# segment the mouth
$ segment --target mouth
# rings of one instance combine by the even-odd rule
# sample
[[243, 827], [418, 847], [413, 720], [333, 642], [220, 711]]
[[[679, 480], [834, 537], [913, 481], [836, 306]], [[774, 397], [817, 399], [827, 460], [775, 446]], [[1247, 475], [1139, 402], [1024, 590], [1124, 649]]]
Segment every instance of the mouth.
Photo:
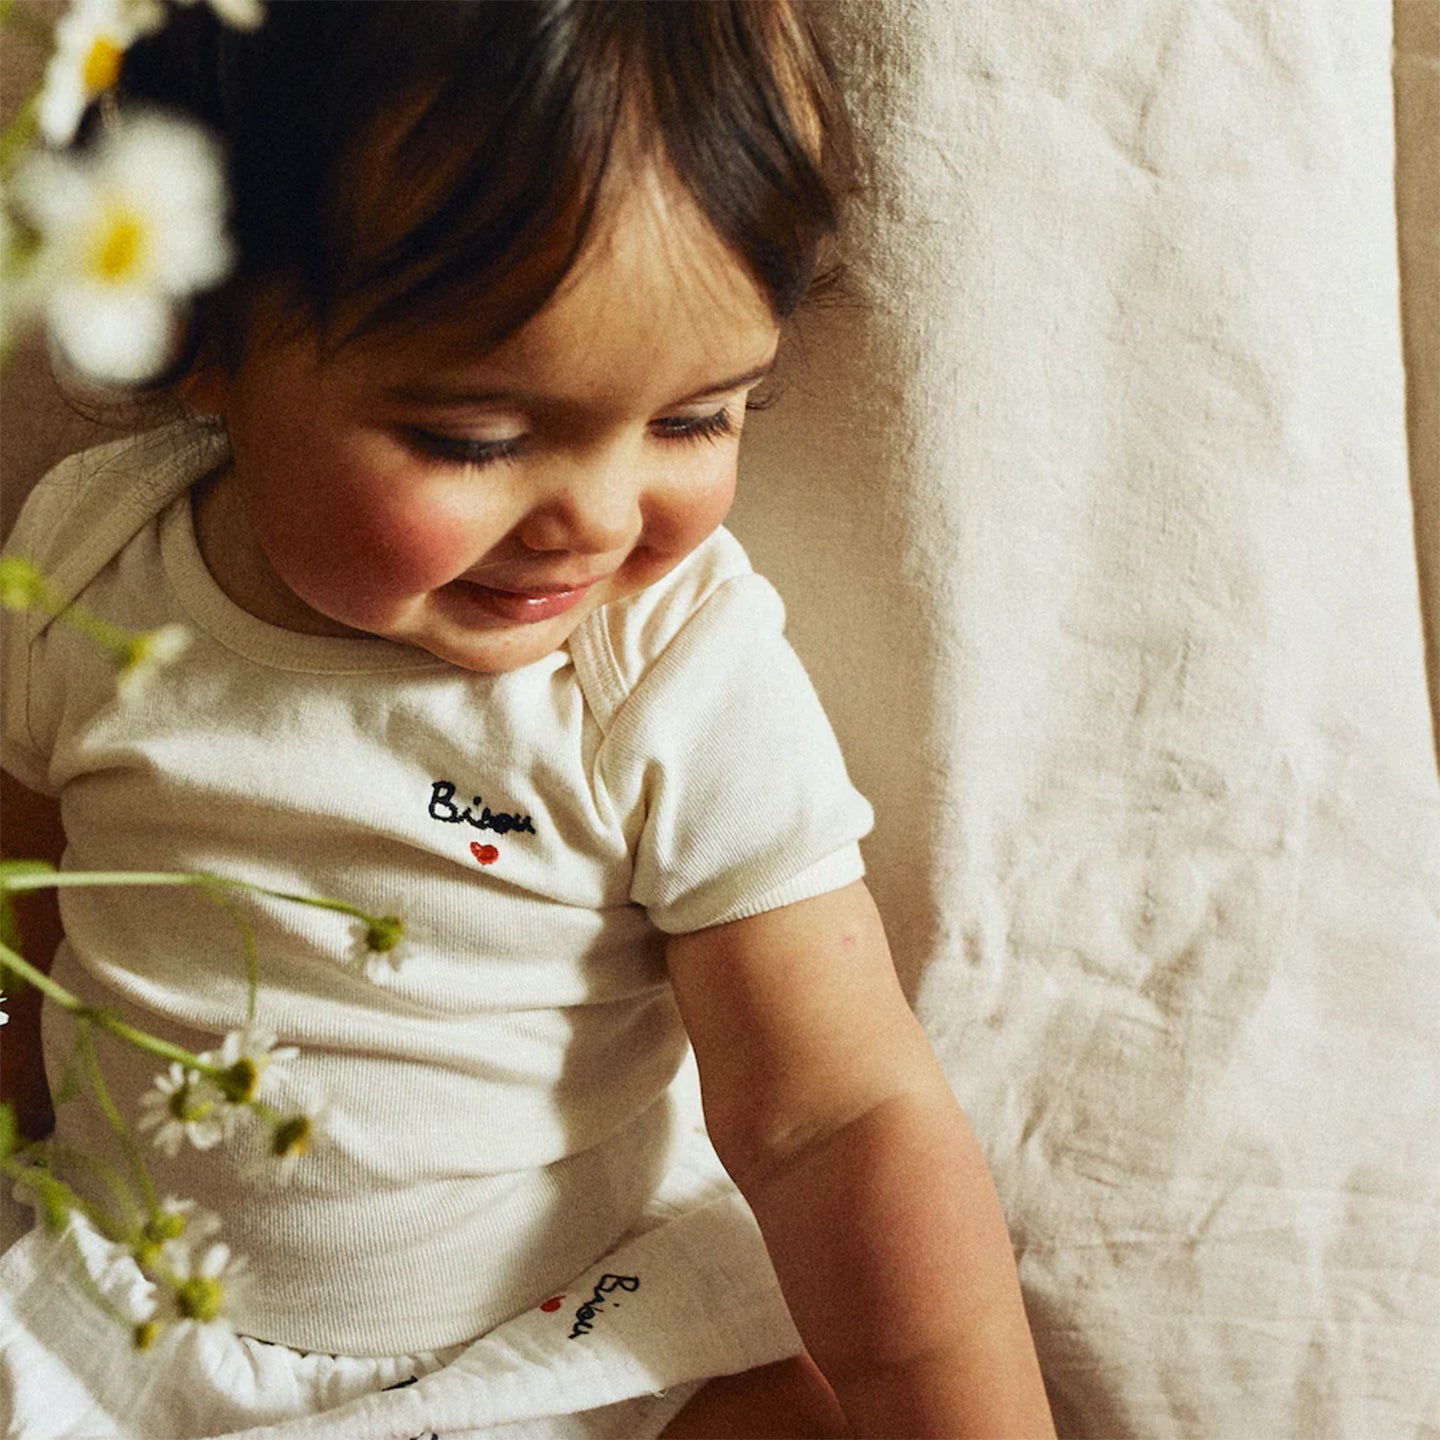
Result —
[[510, 586], [486, 585], [471, 580], [457, 579], [446, 587], [494, 617], [514, 623], [531, 623], [549, 619], [571, 610], [581, 602], [601, 577], [586, 581], [553, 583], [544, 585]]

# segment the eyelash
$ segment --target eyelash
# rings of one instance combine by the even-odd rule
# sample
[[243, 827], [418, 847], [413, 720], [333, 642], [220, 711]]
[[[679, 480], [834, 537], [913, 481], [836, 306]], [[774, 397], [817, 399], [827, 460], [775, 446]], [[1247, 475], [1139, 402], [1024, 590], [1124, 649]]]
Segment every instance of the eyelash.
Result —
[[[413, 427], [405, 431], [406, 442], [423, 454], [445, 462], [478, 468], [513, 459], [522, 446], [523, 437], [495, 441], [467, 439], [447, 436]], [[683, 443], [714, 442], [733, 434], [736, 427], [727, 408], [699, 417], [672, 417], [653, 422], [652, 431], [661, 441]]]

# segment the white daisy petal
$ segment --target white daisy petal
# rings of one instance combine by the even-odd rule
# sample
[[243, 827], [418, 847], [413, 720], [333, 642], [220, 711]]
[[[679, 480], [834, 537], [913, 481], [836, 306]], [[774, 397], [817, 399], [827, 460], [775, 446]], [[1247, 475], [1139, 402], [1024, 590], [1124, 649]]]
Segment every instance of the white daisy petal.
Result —
[[135, 39], [164, 23], [164, 8], [151, 0], [76, 0], [54, 29], [54, 49], [47, 65], [40, 101], [38, 117], [42, 135], [54, 147], [70, 143], [86, 107], [117, 82], [124, 52]]
[[96, 381], [120, 384], [140, 382], [162, 369], [172, 351], [175, 338], [175, 318], [171, 305], [162, 295], [137, 289], [108, 292], [100, 287], [83, 283], [56, 290], [46, 307], [52, 338], [67, 363]]
[[227, 1034], [218, 1055], [210, 1062], [228, 1071], [234, 1071], [243, 1064], [248, 1067], [252, 1079], [249, 1092], [239, 1097], [241, 1102], [255, 1098], [263, 1088], [273, 1089], [286, 1083], [288, 1076], [285, 1066], [299, 1056], [299, 1050], [292, 1046], [278, 1046], [275, 1032], [257, 1023]]
[[199, 1207], [195, 1201], [166, 1197], [155, 1215], [145, 1226], [145, 1239], [154, 1245], [165, 1265], [174, 1271], [191, 1272], [195, 1252], [209, 1243], [221, 1230], [221, 1222], [213, 1212]]
[[261, 0], [209, 0], [212, 9], [222, 21], [236, 29], [251, 30], [258, 28], [263, 22], [265, 17], [265, 7]]
[[389, 914], [370, 920], [357, 918], [351, 926], [352, 940], [346, 963], [347, 967], [364, 975], [371, 983], [383, 985], [398, 974], [409, 952], [406, 929], [403, 921], [396, 915]]
[[155, 1130], [154, 1143], [172, 1159], [186, 1141], [200, 1151], [211, 1148], [226, 1137], [229, 1107], [213, 1084], [194, 1070], [188, 1070], [173, 1061], [166, 1073], [156, 1077], [153, 1088], [142, 1096], [139, 1130]]
[[183, 626], [171, 623], [153, 631], [141, 632], [135, 635], [121, 664], [118, 686], [122, 699], [133, 700], [146, 689], [155, 674], [183, 654], [189, 643], [189, 633]]
[[[265, 6], [262, 0], [208, 0], [211, 9], [220, 20], [231, 27], [242, 30], [254, 30], [263, 23], [265, 16]], [[197, 0], [176, 0], [179, 4], [187, 6], [195, 4]]]
[[228, 1314], [250, 1283], [249, 1266], [244, 1257], [234, 1256], [224, 1241], [215, 1241], [202, 1251], [177, 1257], [183, 1262], [175, 1267], [173, 1286], [168, 1296], [168, 1318], [183, 1322], [214, 1323], [229, 1327]]
[[263, 1149], [241, 1170], [246, 1179], [256, 1183], [289, 1184], [300, 1164], [329, 1142], [330, 1099], [327, 1095], [317, 1103], [308, 1104], [285, 1119], [265, 1137]]
[[32, 268], [59, 351], [78, 371], [102, 382], [134, 383], [157, 374], [170, 357], [179, 334], [180, 307], [188, 296], [220, 282], [233, 262], [233, 248], [224, 231], [226, 202], [222, 151], [213, 138], [193, 123], [155, 112], [132, 113], [103, 134], [93, 154], [31, 156], [14, 180], [14, 201], [39, 233], [40, 243]]

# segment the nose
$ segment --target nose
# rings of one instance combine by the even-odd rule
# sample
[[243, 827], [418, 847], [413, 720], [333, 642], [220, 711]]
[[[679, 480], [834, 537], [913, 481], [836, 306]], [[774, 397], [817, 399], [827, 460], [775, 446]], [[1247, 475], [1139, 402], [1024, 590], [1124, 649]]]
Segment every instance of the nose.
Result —
[[644, 486], [634, 454], [615, 453], [605, 456], [588, 456], [568, 465], [524, 518], [517, 533], [522, 544], [532, 551], [598, 555], [631, 549], [641, 533], [643, 523], [641, 499]]

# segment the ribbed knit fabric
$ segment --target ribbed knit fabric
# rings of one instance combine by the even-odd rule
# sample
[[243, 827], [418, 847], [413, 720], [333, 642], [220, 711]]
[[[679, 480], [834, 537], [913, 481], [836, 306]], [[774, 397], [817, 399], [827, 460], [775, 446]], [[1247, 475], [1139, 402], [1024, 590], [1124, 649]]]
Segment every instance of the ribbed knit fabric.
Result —
[[[433, 1349], [478, 1336], [561, 1286], [628, 1231], [665, 1176], [679, 1122], [668, 1088], [687, 1046], [664, 970], [664, 935], [717, 924], [833, 889], [861, 875], [857, 841], [871, 823], [801, 666], [782, 637], [783, 607], [722, 531], [655, 588], [590, 617], [565, 650], [505, 676], [476, 676], [389, 641], [297, 636], [240, 612], [212, 582], [195, 544], [187, 489], [219, 456], [215, 438], [165, 432], [70, 460], [37, 490], [12, 542], [109, 621], [140, 629], [181, 620], [194, 634], [188, 653], [137, 699], [117, 702], [110, 663], [73, 630], [23, 617], [5, 632], [5, 762], [23, 781], [62, 798], [72, 869], [212, 870], [281, 889], [334, 895], [407, 920], [404, 962], [383, 986], [354, 973], [357, 926], [344, 916], [261, 899], [246, 903], [263, 968], [258, 1019], [302, 1052], [268, 1097], [281, 1108], [329, 1096], [328, 1143], [309, 1156], [287, 1189], [249, 1172], [260, 1138], [153, 1162], [159, 1185], [218, 1211], [256, 1278], [236, 1321], [244, 1332], [303, 1349], [364, 1356]], [[246, 1018], [245, 951], [232, 916], [192, 890], [66, 891], [59, 981], [192, 1050], [209, 1049]], [[92, 1106], [62, 1108], [58, 1139], [117, 1159], [112, 1135]], [[131, 1108], [153, 1080], [153, 1065], [116, 1046], [106, 1057], [116, 1095]], [[47, 1064], [56, 1082], [70, 1051], [64, 1023], [47, 1021]]]

